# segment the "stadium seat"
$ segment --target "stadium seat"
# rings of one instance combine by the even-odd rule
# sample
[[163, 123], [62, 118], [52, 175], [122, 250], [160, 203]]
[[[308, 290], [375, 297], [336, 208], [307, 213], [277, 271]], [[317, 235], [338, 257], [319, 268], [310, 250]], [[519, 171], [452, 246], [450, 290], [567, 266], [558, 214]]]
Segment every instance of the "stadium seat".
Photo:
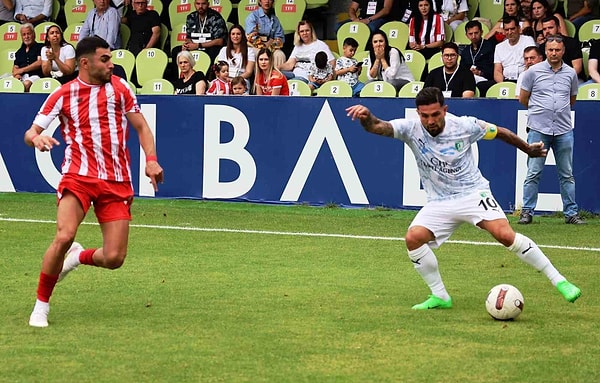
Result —
[[[565, 25], [567, 29], [568, 35], [571, 37], [575, 37], [575, 36], [577, 32], [575, 25], [569, 20], [565, 18], [564, 21]], [[555, 2], [558, 3], [558, 2], [559, 1]]]
[[312, 96], [312, 91], [308, 85], [308, 84], [300, 80], [297, 80], [291, 79], [289, 80], [288, 81], [288, 85], [290, 93], [290, 96]]
[[518, 95], [517, 94], [516, 83], [512, 82], [501, 82], [493, 85], [487, 90], [486, 94], [486, 98], [511, 99], [516, 99]]
[[58, 0], [53, 0], [52, 3], [52, 10], [50, 18], [51, 21], [56, 22], [57, 22], [58, 16], [62, 7], [61, 2]]
[[578, 89], [577, 100], [592, 100], [596, 101], [600, 100], [600, 83], [591, 83], [582, 86]]
[[306, 0], [286, 0], [274, 3], [275, 13], [280, 21], [283, 28], [285, 34], [293, 33], [296, 31], [298, 24], [303, 18], [306, 7]]
[[83, 24], [82, 23], [78, 23], [76, 24], [68, 25], [64, 31], [63, 34], [66, 41], [74, 46], [76, 46], [79, 39], [79, 34]]
[[364, 83], [368, 82], [368, 76], [367, 76], [369, 69], [371, 65], [369, 53], [369, 51], [357, 51], [354, 57], [357, 61], [362, 63], [362, 69], [360, 74], [359, 75], [359, 81]]
[[407, 24], [397, 21], [386, 22], [380, 29], [385, 32], [388, 38], [389, 45], [403, 51], [406, 49], [409, 37], [409, 29]]
[[186, 23], [187, 15], [196, 10], [195, 9], [192, 3], [188, 0], [174, 0], [169, 4], [168, 11], [171, 28], [173, 31], [173, 27], [179, 25]]
[[211, 65], [211, 59], [209, 55], [205, 51], [197, 50], [189, 51], [196, 62], [193, 68], [197, 71], [200, 71], [206, 75], [207, 75]]
[[[242, 0], [238, 3], [237, 12], [238, 20], [240, 25], [242, 25], [245, 29], [245, 21], [249, 14], [259, 8], [258, 0]], [[253, 31], [246, 31], [247, 34]]]
[[167, 80], [160, 78], [155, 79], [151, 79], [145, 82], [138, 94], [145, 95], [174, 95], [174, 86]]
[[385, 98], [396, 97], [397, 92], [393, 85], [387, 82], [383, 81], [374, 81], [366, 84], [363, 88], [360, 93], [360, 97], [374, 97]]
[[48, 28], [54, 25], [56, 25], [56, 23], [52, 22], [43, 22], [35, 26], [36, 41], [42, 43], [44, 43], [46, 35], [46, 32]]
[[398, 97], [401, 98], [415, 98], [419, 91], [423, 88], [424, 82], [420, 81], [413, 81], [403, 86], [398, 93]]
[[155, 79], [162, 79], [168, 63], [168, 58], [165, 52], [156, 48], [144, 48], [136, 57], [136, 61], [135, 66], [138, 84], [144, 85], [147, 81]]
[[1, 38], [0, 43], [2, 49], [13, 49], [18, 50], [21, 46], [22, 42], [20, 34], [20, 24], [15, 22], [8, 22], [0, 26], [0, 34]]
[[154, 10], [160, 15], [162, 14], [164, 5], [162, 4], [164, 3], [160, 0], [148, 0], [147, 10]]
[[0, 82], [1, 80], [0, 92], [5, 93], [23, 93], [24, 91], [24, 87], [23, 83], [19, 80], [11, 76], [10, 77], [6, 77], [1, 79]]
[[414, 77], [417, 81], [421, 79], [427, 62], [424, 56], [420, 52], [412, 50], [407, 50], [403, 52], [406, 62]]
[[453, 41], [453, 38], [454, 32], [451, 26], [445, 23], [444, 22], [444, 26], [445, 32], [444, 30], [445, 36], [445, 42], [449, 42]]
[[499, 20], [503, 17], [504, 11], [504, 1], [500, 0], [480, 0], [479, 5], [479, 11], [480, 17], [490, 20], [492, 26]]
[[128, 25], [121, 22], [120, 27], [121, 47], [121, 48], [126, 49], [129, 40], [131, 35], [131, 31]]
[[161, 23], [160, 30], [160, 48], [163, 50], [165, 50], [166, 41], [167, 41], [170, 35], [170, 33], [168, 27], [163, 23]]
[[[456, 30], [454, 30], [454, 42], [459, 45], [470, 45], [471, 43], [466, 34], [466, 23], [463, 23], [458, 26]], [[489, 31], [488, 25], [482, 24], [482, 36], [485, 36]]]
[[127, 79], [131, 79], [132, 74], [135, 66], [135, 56], [129, 51], [125, 49], [118, 49], [112, 51], [112, 62], [119, 65], [123, 67], [127, 76]]
[[313, 9], [321, 7], [324, 7], [328, 6], [329, 1], [327, 0], [306, 0], [306, 8], [309, 9]]
[[61, 86], [61, 83], [57, 80], [53, 78], [42, 78], [32, 83], [29, 92], [32, 93], [50, 93], [56, 89]]
[[12, 71], [14, 66], [15, 53], [17, 49], [5, 49], [0, 52], [0, 75], [12, 75]]
[[68, 26], [84, 22], [88, 12], [95, 7], [92, 0], [66, 0], [64, 4], [64, 10], [66, 21], [67, 26]]
[[589, 78], [589, 65], [588, 67], [589, 61], [589, 50], [585, 49], [582, 49], [582, 57], [584, 73], [586, 78]]
[[186, 28], [187, 29], [185, 22], [184, 24], [173, 25], [171, 30], [170, 39], [170, 46], [171, 50], [176, 47], [184, 44], [187, 38]]
[[580, 26], [578, 37], [581, 42], [588, 41], [594, 39], [600, 39], [600, 20], [589, 20]]
[[233, 8], [232, 5], [231, 0], [209, 0], [209, 6], [214, 10], [220, 13], [224, 20], [227, 21], [231, 13]]
[[317, 89], [316, 92], [317, 96], [324, 97], [352, 97], [353, 93], [352, 89], [349, 84], [343, 81], [339, 80], [333, 80], [326, 82]]
[[467, 14], [467, 18], [472, 21], [474, 17], [476, 17], [477, 12], [479, 8], [479, 0], [468, 0], [468, 5], [469, 9]]
[[348, 22], [340, 27], [337, 32], [338, 52], [341, 54], [343, 51], [343, 43], [346, 38], [351, 37], [355, 39], [359, 44], [357, 51], [365, 51], [368, 41], [370, 37], [370, 31], [369, 27], [365, 24], [360, 22]]

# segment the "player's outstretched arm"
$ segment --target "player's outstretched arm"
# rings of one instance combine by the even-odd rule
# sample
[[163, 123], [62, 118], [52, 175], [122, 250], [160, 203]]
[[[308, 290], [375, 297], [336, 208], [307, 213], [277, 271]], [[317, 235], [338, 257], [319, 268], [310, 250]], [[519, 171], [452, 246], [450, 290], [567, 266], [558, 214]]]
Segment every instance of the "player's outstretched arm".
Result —
[[42, 135], [43, 129], [34, 123], [26, 132], [24, 136], [24, 141], [27, 145], [38, 149], [43, 152], [51, 150], [55, 146], [59, 145], [58, 141], [52, 137], [44, 135]]
[[144, 117], [141, 113], [132, 112], [127, 114], [128, 120], [138, 134], [140, 145], [141, 145], [146, 157], [146, 162], [145, 173], [150, 179], [155, 191], [159, 190], [157, 184], [163, 182], [163, 176], [164, 178], [163, 170], [157, 161], [156, 152], [153, 135]]
[[372, 114], [369, 109], [362, 105], [355, 105], [346, 109], [347, 115], [349, 117], [353, 120], [358, 119], [365, 130], [371, 133], [389, 137], [393, 137], [394, 134], [392, 126], [389, 122], [381, 120]]
[[543, 142], [541, 142], [530, 144], [523, 140], [513, 132], [511, 130], [501, 127], [497, 127], [497, 133], [496, 138], [500, 139], [505, 142], [517, 148], [527, 154], [531, 157], [545, 157], [547, 154], [547, 149], [544, 148]]

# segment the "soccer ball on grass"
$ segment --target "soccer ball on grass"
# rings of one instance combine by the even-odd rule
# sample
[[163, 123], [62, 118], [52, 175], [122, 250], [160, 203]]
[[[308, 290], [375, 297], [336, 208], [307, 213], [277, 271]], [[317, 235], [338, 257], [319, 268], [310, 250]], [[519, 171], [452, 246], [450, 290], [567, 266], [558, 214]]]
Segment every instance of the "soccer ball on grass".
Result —
[[494, 286], [489, 292], [486, 301], [486, 308], [491, 317], [497, 320], [513, 320], [521, 314], [524, 306], [524, 298], [520, 291], [514, 286], [507, 284], [501, 284]]

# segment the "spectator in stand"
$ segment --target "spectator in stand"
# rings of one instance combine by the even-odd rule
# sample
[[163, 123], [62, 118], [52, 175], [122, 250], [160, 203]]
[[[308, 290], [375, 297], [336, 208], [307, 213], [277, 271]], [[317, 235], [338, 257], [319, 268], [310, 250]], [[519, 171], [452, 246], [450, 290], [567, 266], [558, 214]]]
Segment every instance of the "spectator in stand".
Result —
[[591, 43], [591, 47], [589, 53], [588, 67], [590, 78], [589, 83], [600, 83], [600, 74], [598, 68], [598, 62], [600, 58], [600, 40], [595, 39], [590, 41]]
[[229, 34], [229, 38], [225, 47], [222, 47], [217, 57], [217, 60], [227, 62], [229, 65], [229, 74], [230, 80], [238, 76], [242, 76], [247, 82], [247, 88], [249, 88], [250, 80], [254, 73], [255, 59], [255, 53], [254, 48], [248, 46], [247, 41], [246, 34], [243, 28], [239, 25], [233, 25], [230, 29]]
[[467, 16], [466, 16], [469, 9], [467, 0], [443, 0], [440, 7], [436, 4], [439, 2], [434, 3], [435, 7], [434, 12], [441, 14], [442, 17], [445, 23], [451, 26], [454, 31], [457, 27], [468, 20]]
[[295, 46], [286, 62], [277, 68], [284, 73], [287, 78], [295, 78], [308, 83], [309, 70], [317, 52], [322, 51], [326, 52], [328, 58], [328, 62], [335, 68], [335, 57], [326, 43], [318, 39], [313, 25], [308, 20], [303, 20], [298, 23], [294, 38], [294, 44]]
[[30, 90], [31, 84], [43, 76], [42, 70], [41, 51], [43, 44], [36, 42], [36, 36], [33, 24], [29, 23], [26, 23], [20, 26], [20, 33], [22, 41], [21, 47], [16, 51], [12, 75], [23, 83], [26, 93]]
[[397, 92], [406, 84], [415, 80], [407, 64], [402, 53], [397, 49], [390, 46], [385, 32], [378, 30], [372, 34], [369, 49], [369, 53], [371, 65], [367, 74], [367, 78], [371, 81], [385, 81], [393, 85]]
[[244, 77], [240, 76], [236, 76], [238, 77], [234, 77], [231, 81], [231, 85], [232, 93], [234, 95], [248, 95], [248, 92], [247, 81]]
[[550, 16], [542, 20], [544, 38], [539, 46], [543, 54], [543, 59], [546, 59], [546, 40], [548, 36], [553, 36], [558, 35], [562, 36], [565, 50], [562, 57], [562, 61], [573, 68], [577, 74], [582, 83], [585, 79], [585, 73], [583, 67], [583, 57], [581, 49], [581, 44], [578, 39], [566, 36], [559, 32], [559, 19], [555, 16]]
[[428, 59], [440, 50], [445, 41], [445, 36], [444, 23], [441, 15], [434, 12], [432, 0], [419, 0], [418, 5], [418, 12], [415, 12], [409, 22], [409, 48], [420, 52]]
[[516, 0], [505, 0], [504, 7], [504, 13], [502, 19], [498, 20], [495, 24], [485, 36], [485, 39], [490, 39], [495, 38], [496, 42], [499, 43], [505, 40], [506, 36], [504, 30], [503, 20], [508, 17], [515, 17], [519, 23], [520, 32], [530, 28], [530, 24], [528, 20], [524, 15], [522, 11], [521, 4]]
[[394, 21], [400, 21], [406, 24], [408, 24], [413, 13], [418, 10], [418, 0], [394, 0], [390, 17]]
[[[565, 49], [563, 36], [559, 35], [546, 36], [546, 61], [531, 66], [524, 74], [521, 84], [519, 102], [528, 108], [527, 119], [528, 135], [527, 140], [529, 144], [536, 143], [543, 143], [543, 147], [553, 151], [555, 158], [560, 187], [565, 223], [578, 225], [586, 223], [578, 214], [578, 206], [575, 199], [576, 193], [573, 165], [574, 133], [572, 119], [572, 107], [575, 103], [578, 90], [577, 76], [574, 70], [563, 62], [562, 58]], [[523, 205], [518, 224], [530, 224], [537, 204], [539, 185], [545, 166], [546, 157], [536, 158], [529, 157], [527, 161], [527, 173], [523, 187]]]
[[454, 97], [470, 98], [474, 97], [476, 84], [473, 73], [469, 69], [458, 65], [459, 50], [457, 45], [451, 41], [442, 45], [442, 56], [443, 66], [434, 69], [430, 71], [424, 83], [424, 87], [435, 87], [441, 90], [445, 98]]
[[568, 0], [567, 5], [567, 11], [566, 18], [573, 23], [577, 30], [586, 22], [590, 20], [600, 18], [599, 4], [598, 0]]
[[353, 96], [357, 97], [364, 86], [364, 84], [358, 80], [358, 78], [362, 70], [362, 63], [353, 58], [355, 54], [359, 44], [354, 38], [348, 37], [343, 41], [343, 55], [336, 60], [336, 72], [337, 80], [346, 81], [352, 88], [353, 92]]
[[179, 68], [179, 74], [178, 79], [174, 82], [175, 94], [180, 95], [203, 95], [206, 93], [207, 85], [206, 77], [202, 71], [197, 71], [193, 69], [196, 63], [196, 62], [192, 55], [189, 51], [181, 51], [177, 56], [177, 64]]
[[13, 21], [14, 19], [15, 0], [2, 0], [0, 3], [0, 25]]
[[309, 82], [308, 84], [312, 91], [313, 90], [317, 89], [327, 81], [331, 81], [334, 77], [334, 72], [333, 67], [327, 60], [327, 55], [324, 51], [320, 51], [315, 55], [315, 59], [309, 71]]
[[117, 49], [121, 48], [120, 29], [121, 17], [118, 10], [115, 8], [110, 6], [110, 0], [93, 0], [95, 8], [88, 13], [79, 33], [79, 39], [82, 39], [86, 37], [99, 36], [109, 43], [111, 50]]
[[486, 95], [487, 91], [494, 83], [494, 63], [495, 39], [489, 40], [482, 39], [482, 24], [477, 20], [469, 20], [465, 26], [466, 34], [471, 43], [470, 45], [462, 50], [461, 55], [460, 66], [470, 70], [473, 74], [475, 79], [476, 85], [482, 97]]
[[336, 27], [336, 31], [343, 25], [349, 22], [360, 22], [365, 24], [370, 27], [371, 32], [378, 30], [385, 23], [394, 19], [392, 12], [395, 0], [351, 0], [348, 12], [349, 18], [339, 23]]
[[559, 23], [559, 28], [558, 32], [564, 36], [568, 35], [567, 27], [562, 16], [558, 12], [554, 13], [552, 12], [548, 3], [546, 0], [533, 0], [531, 3], [531, 13], [532, 11], [531, 23], [534, 39], [538, 45], [543, 43], [545, 41], [543, 28], [542, 24], [544, 19], [553, 16], [555, 16]]
[[181, 50], [202, 50], [206, 52], [211, 59], [211, 63], [214, 62], [222, 47], [225, 46], [225, 41], [227, 37], [227, 25], [220, 13], [210, 8], [208, 0], [195, 0], [194, 4], [196, 11], [189, 14], [186, 20], [186, 28], [187, 38], [184, 44], [176, 47], [172, 49], [172, 56], [176, 57]]
[[231, 94], [231, 86], [229, 80], [229, 67], [226, 61], [220, 61], [211, 66], [211, 76], [213, 79], [210, 83], [209, 88], [206, 93], [208, 95], [227, 95]]
[[146, 48], [155, 48], [159, 46], [160, 42], [160, 15], [154, 10], [147, 10], [148, 0], [131, 0], [133, 5], [133, 9], [128, 11], [122, 21], [124, 23], [128, 25], [131, 31], [131, 35], [126, 49], [130, 51], [136, 56], [142, 50]]
[[248, 34], [247, 39], [250, 45], [255, 48], [254, 55], [261, 48], [265, 47], [272, 50], [276, 68], [287, 60], [285, 54], [281, 49], [285, 41], [285, 37], [284, 30], [280, 22], [275, 13], [273, 6], [274, 0], [259, 0], [260, 7], [249, 15], [245, 21], [245, 27]]
[[15, 4], [14, 19], [21, 24], [29, 23], [34, 25], [34, 26], [48, 20], [52, 13], [52, 0], [15, 0]]
[[289, 89], [286, 76], [274, 67], [272, 52], [269, 49], [263, 48], [258, 51], [255, 74], [256, 73], [254, 88], [255, 95], [289, 95]]
[[503, 28], [507, 39], [496, 45], [494, 57], [494, 80], [497, 82], [510, 81], [515, 82], [521, 72], [523, 72], [525, 67], [523, 59], [523, 52], [526, 47], [536, 45], [532, 37], [520, 34], [520, 28], [517, 17], [509, 16], [503, 19]]
[[542, 51], [539, 47], [535, 46], [526, 47], [523, 54], [525, 66], [525, 70], [519, 76], [517, 80], [516, 89], [516, 96], [518, 99], [521, 87], [523, 76], [527, 70], [533, 65], [541, 62], [544, 60]]
[[54, 78], [63, 84], [75, 78], [77, 74], [76, 72], [76, 65], [75, 50], [73, 46], [65, 41], [62, 31], [58, 25], [53, 25], [47, 28], [44, 46], [41, 50], [42, 70], [44, 76]]

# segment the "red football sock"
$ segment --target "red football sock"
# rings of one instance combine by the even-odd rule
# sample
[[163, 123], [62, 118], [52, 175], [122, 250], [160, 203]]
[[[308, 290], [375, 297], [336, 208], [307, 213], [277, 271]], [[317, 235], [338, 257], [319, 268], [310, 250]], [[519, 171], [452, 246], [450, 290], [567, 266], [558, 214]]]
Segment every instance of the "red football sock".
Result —
[[48, 303], [58, 279], [59, 275], [49, 275], [42, 272], [40, 274], [37, 292], [37, 297], [40, 301]]
[[93, 255], [96, 250], [97, 249], [86, 249], [81, 252], [79, 256], [79, 260], [81, 264], [95, 266], [95, 264], [93, 260]]

